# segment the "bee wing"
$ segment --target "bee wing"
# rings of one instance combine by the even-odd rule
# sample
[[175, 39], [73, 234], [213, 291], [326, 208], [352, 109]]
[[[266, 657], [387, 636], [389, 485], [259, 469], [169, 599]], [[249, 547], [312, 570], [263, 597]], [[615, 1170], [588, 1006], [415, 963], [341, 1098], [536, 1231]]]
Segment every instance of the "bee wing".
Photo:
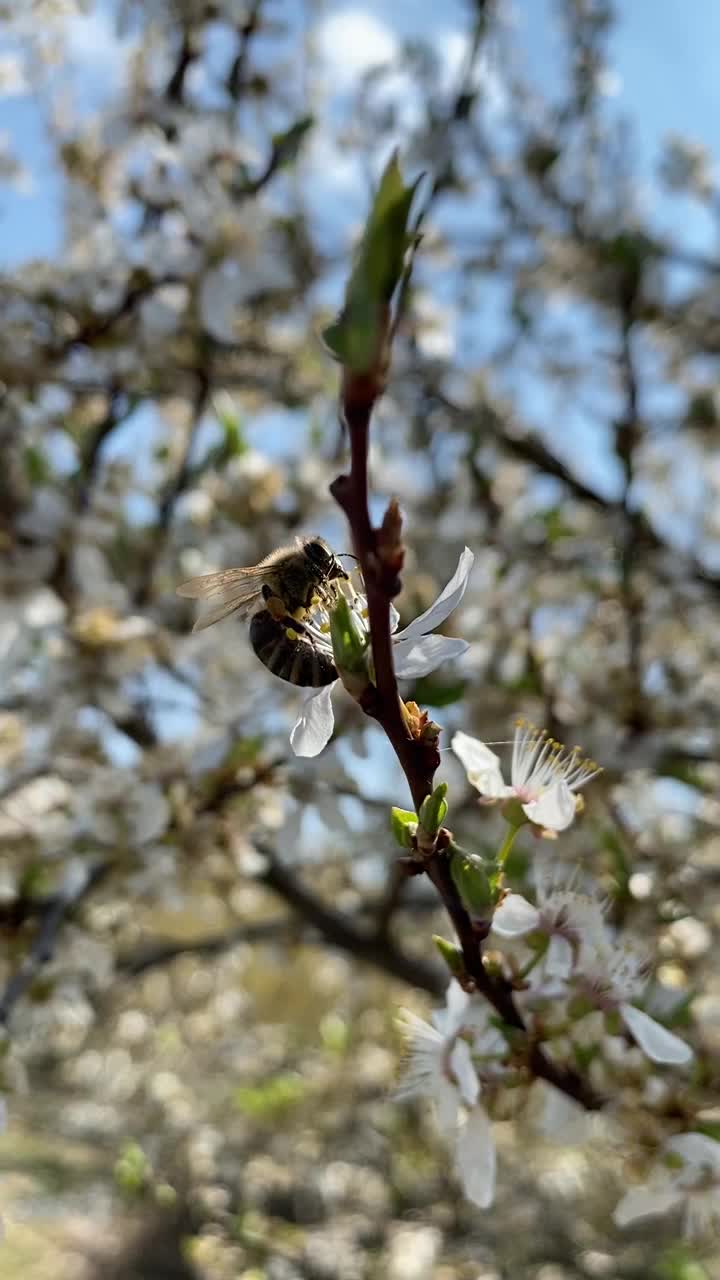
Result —
[[219, 621], [234, 612], [241, 612], [243, 616], [260, 600], [265, 574], [260, 565], [249, 568], [238, 568], [194, 578], [180, 585], [176, 590], [179, 595], [200, 600], [201, 611], [193, 627], [193, 632], [203, 629]]

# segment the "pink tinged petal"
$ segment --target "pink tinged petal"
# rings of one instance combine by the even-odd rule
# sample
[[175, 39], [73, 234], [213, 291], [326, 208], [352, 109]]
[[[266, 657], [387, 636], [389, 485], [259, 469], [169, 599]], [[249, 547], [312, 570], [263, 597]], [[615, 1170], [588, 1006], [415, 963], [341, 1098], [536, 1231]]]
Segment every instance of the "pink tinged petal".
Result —
[[683, 1193], [676, 1188], [653, 1188], [644, 1186], [630, 1189], [621, 1200], [614, 1211], [613, 1220], [617, 1226], [623, 1227], [641, 1218], [667, 1213], [683, 1201]]
[[573, 953], [571, 945], [567, 939], [559, 935], [552, 935], [545, 958], [545, 972], [548, 977], [563, 980], [569, 977], [573, 968]]
[[520, 894], [510, 893], [503, 901], [494, 914], [492, 922], [493, 931], [504, 937], [514, 937], [521, 936], [530, 932], [537, 928], [540, 922], [540, 914], [537, 909]]
[[334, 725], [334, 717], [331, 698], [332, 684], [311, 693], [304, 702], [301, 713], [290, 734], [290, 743], [295, 755], [303, 757], [313, 757], [321, 752], [332, 736]]
[[398, 640], [416, 639], [435, 629], [439, 625], [452, 613], [462, 600], [474, 561], [474, 554], [466, 547], [460, 557], [455, 573], [433, 604], [422, 614], [411, 622], [398, 636]]
[[469, 1106], [474, 1106], [479, 1096], [480, 1088], [476, 1072], [473, 1064], [469, 1045], [465, 1040], [459, 1039], [455, 1044], [450, 1055], [450, 1066], [452, 1074], [457, 1084], [463, 1102]]
[[456, 1168], [466, 1197], [480, 1208], [487, 1209], [492, 1205], [495, 1191], [496, 1165], [496, 1156], [491, 1123], [482, 1106], [476, 1106], [469, 1115], [459, 1134], [456, 1149]]
[[440, 1132], [446, 1136], [454, 1136], [458, 1120], [459, 1094], [457, 1088], [445, 1076], [441, 1075], [435, 1080], [434, 1093], [437, 1111], [437, 1122]]
[[621, 1016], [639, 1046], [650, 1060], [660, 1064], [681, 1065], [688, 1063], [693, 1056], [691, 1048], [681, 1039], [669, 1031], [643, 1011], [628, 1003], [622, 1003], [620, 1007]]
[[440, 666], [461, 656], [470, 648], [466, 641], [439, 635], [429, 635], [413, 640], [399, 640], [393, 643], [393, 654], [396, 674], [403, 679], [417, 678], [428, 674]]
[[465, 769], [470, 783], [486, 798], [496, 799], [505, 794], [507, 790], [503, 781], [499, 758], [482, 742], [459, 730], [453, 737], [450, 745]]
[[566, 782], [561, 781], [547, 788], [537, 800], [522, 805], [523, 810], [532, 823], [552, 831], [562, 831], [571, 825], [576, 813], [574, 796]]

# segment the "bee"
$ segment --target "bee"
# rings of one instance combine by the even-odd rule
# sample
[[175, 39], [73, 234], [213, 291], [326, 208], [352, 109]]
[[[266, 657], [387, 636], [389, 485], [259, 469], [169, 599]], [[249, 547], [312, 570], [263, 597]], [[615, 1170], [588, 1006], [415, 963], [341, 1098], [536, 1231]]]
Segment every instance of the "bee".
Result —
[[236, 612], [243, 617], [251, 615], [249, 632], [251, 647], [266, 667], [280, 678], [298, 686], [321, 687], [338, 678], [330, 644], [307, 618], [314, 604], [330, 604], [338, 592], [337, 581], [348, 579], [348, 575], [323, 537], [296, 538], [295, 545], [277, 549], [255, 566], [233, 569], [192, 579], [177, 587], [178, 595], [199, 599], [206, 607], [194, 624], [193, 631], [207, 627]]

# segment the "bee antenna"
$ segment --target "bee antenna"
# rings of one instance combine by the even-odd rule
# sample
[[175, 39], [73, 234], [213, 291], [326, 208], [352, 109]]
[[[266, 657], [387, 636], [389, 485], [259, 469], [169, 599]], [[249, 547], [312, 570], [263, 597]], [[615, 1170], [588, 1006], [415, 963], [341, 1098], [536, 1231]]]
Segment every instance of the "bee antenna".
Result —
[[350, 558], [358, 562], [358, 557], [357, 557], [351, 553], [338, 553], [339, 558]]

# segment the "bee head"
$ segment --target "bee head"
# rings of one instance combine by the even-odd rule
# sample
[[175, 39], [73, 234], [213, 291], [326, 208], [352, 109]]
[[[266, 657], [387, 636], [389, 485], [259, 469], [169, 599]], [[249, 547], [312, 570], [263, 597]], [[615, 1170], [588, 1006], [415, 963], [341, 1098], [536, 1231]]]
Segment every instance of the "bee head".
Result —
[[319, 536], [306, 540], [304, 547], [305, 554], [312, 564], [323, 577], [329, 580], [340, 578], [344, 579], [348, 576], [325, 540]]

